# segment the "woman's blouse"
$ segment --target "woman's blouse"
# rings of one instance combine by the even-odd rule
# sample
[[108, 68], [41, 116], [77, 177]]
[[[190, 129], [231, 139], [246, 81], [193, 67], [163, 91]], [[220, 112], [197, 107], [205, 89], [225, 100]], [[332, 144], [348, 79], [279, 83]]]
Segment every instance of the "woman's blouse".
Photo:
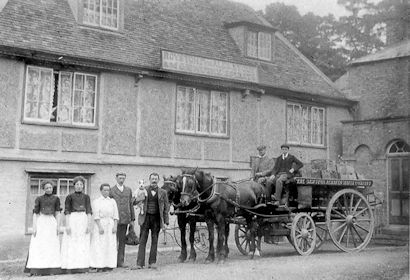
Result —
[[75, 192], [70, 194], [66, 197], [65, 204], [65, 209], [64, 214], [67, 215], [72, 213], [73, 212], [86, 212], [86, 214], [92, 214], [91, 204], [89, 196], [83, 193], [81, 193]]
[[96, 220], [100, 219], [109, 218], [116, 220], [120, 219], [119, 218], [118, 213], [118, 208], [115, 200], [109, 197], [105, 198], [101, 195], [100, 197], [94, 200], [93, 203], [93, 209], [94, 219]]
[[53, 215], [58, 211], [61, 211], [59, 198], [57, 197], [58, 196], [45, 194], [36, 198], [34, 208], [32, 212], [36, 214]]

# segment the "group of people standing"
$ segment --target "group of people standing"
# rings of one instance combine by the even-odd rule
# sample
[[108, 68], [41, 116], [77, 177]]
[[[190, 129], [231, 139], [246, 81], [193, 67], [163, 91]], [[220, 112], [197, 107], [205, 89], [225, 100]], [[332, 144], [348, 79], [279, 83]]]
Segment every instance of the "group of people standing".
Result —
[[[149, 231], [152, 239], [150, 255], [148, 263], [148, 268], [156, 268], [156, 261], [158, 237], [161, 228], [169, 224], [169, 205], [166, 192], [158, 187], [159, 176], [156, 172], [149, 175], [150, 185], [145, 187], [147, 196], [134, 197], [131, 188], [124, 186], [126, 174], [121, 172], [116, 174], [116, 185], [112, 187], [106, 183], [100, 185], [100, 196], [91, 203], [90, 197], [84, 193], [85, 179], [81, 176], [73, 178], [74, 192], [66, 197], [64, 208], [65, 228], [61, 227], [61, 210], [59, 198], [53, 194], [54, 183], [50, 179], [41, 183], [45, 194], [36, 199], [33, 211], [33, 229], [25, 271], [31, 275], [45, 275], [65, 273], [78, 273], [92, 271], [109, 271], [116, 267], [126, 267], [124, 262], [126, 235], [129, 226], [135, 227], [135, 214], [134, 205], [143, 204], [143, 210], [139, 215], [138, 220], [140, 227], [140, 241], [137, 264], [133, 269], [142, 269], [145, 265], [145, 252]], [[63, 234], [60, 245], [59, 234]]]

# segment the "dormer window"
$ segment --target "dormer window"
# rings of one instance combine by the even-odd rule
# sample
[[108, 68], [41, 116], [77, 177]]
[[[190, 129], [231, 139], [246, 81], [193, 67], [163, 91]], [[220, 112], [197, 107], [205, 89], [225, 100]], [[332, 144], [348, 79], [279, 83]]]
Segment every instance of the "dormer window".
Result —
[[89, 25], [98, 26], [104, 28], [112, 29], [117, 30], [119, 25], [119, 0], [83, 0], [83, 23]]
[[260, 32], [248, 31], [247, 34], [247, 56], [260, 59], [263, 60], [271, 60], [272, 53], [271, 46], [271, 34], [266, 32]]

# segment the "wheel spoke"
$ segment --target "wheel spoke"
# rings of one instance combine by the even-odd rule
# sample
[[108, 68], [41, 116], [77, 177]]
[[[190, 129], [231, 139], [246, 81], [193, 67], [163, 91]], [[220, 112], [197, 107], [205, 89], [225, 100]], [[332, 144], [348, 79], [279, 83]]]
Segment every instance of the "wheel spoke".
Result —
[[334, 230], [333, 229], [333, 233], [335, 233], [340, 230], [343, 226], [346, 226], [346, 223], [344, 223], [338, 227]]
[[333, 219], [330, 221], [335, 222], [344, 222], [347, 220], [345, 219]]
[[242, 240], [244, 241], [240, 242], [241, 248], [243, 245], [243, 244], [248, 240], [244, 239]]
[[353, 213], [355, 213], [362, 200], [362, 198], [359, 198], [359, 199], [355, 206], [353, 210]]
[[348, 200], [345, 193], [343, 195], [344, 211], [347, 215], [350, 213], [350, 209], [348, 208], [347, 201], [348, 203], [347, 199]]
[[371, 219], [356, 219], [356, 222], [369, 221], [369, 222], [373, 220]]
[[369, 209], [367, 207], [361, 210], [356, 214], [353, 216], [356, 217], [360, 215], [366, 211], [367, 210]]
[[335, 209], [333, 209], [331, 210], [339, 216], [343, 218], [346, 218], [346, 215], [341, 213], [337, 210]]
[[353, 231], [350, 227], [350, 229], [352, 236], [353, 242], [355, 249], [357, 247], [356, 242], [356, 241], [353, 234]]
[[305, 229], [307, 229], [311, 227], [311, 221], [309, 220], [308, 219], [306, 225]]
[[[353, 210], [353, 205], [354, 195], [352, 192], [351, 196], [349, 210], [352, 211]], [[354, 212], [352, 212], [350, 212], [352, 213]]]
[[354, 224], [353, 223], [353, 228], [356, 233], [360, 239], [362, 243], [364, 242], [363, 238], [361, 236], [358, 232]]
[[350, 226], [347, 227], [347, 232], [346, 245], [347, 249], [349, 246], [349, 241], [350, 233], [349, 235], [350, 231]]
[[307, 218], [303, 218], [303, 228], [306, 228], [307, 220]]
[[369, 230], [361, 226], [361, 225], [357, 223], [354, 225], [365, 231], [368, 233], [369, 233]]
[[341, 241], [343, 238], [346, 232], [347, 228], [347, 225], [342, 232], [342, 233], [338, 241], [338, 243], [341, 243]]

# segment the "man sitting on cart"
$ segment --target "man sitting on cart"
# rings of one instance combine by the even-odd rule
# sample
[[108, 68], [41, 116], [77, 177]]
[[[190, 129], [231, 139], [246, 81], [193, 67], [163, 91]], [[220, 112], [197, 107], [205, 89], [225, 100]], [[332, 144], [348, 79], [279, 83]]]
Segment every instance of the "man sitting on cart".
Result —
[[[294, 156], [288, 153], [290, 147], [284, 143], [281, 147], [282, 154], [276, 159], [275, 164], [272, 170], [270, 170], [268, 174], [270, 175], [269, 179], [267, 182], [267, 197], [272, 199], [274, 205], [279, 206], [287, 205], [289, 192], [285, 191], [283, 198], [282, 193], [284, 183], [289, 179], [294, 177], [298, 170], [303, 167], [303, 163]], [[271, 196], [273, 181], [275, 185], [275, 194]]]
[[273, 183], [274, 178], [270, 179], [270, 176], [268, 175], [271, 171], [274, 165], [274, 163], [273, 159], [268, 157], [266, 153], [267, 149], [265, 145], [261, 145], [257, 147], [257, 148], [259, 156], [258, 157], [255, 161], [255, 163], [252, 168], [252, 178], [260, 184], [265, 185], [269, 184], [272, 185]]

